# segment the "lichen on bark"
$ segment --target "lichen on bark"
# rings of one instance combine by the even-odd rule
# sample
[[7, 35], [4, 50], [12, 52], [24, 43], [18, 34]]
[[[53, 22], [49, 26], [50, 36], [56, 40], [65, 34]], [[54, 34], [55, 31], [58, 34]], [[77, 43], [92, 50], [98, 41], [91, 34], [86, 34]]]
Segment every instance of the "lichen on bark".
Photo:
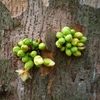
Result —
[[5, 30], [3, 29], [8, 30], [9, 30], [13, 29], [18, 26], [20, 25], [20, 24], [19, 20], [15, 18], [11, 18], [10, 14], [9, 13], [9, 12], [5, 6], [5, 5], [0, 2], [0, 30]]

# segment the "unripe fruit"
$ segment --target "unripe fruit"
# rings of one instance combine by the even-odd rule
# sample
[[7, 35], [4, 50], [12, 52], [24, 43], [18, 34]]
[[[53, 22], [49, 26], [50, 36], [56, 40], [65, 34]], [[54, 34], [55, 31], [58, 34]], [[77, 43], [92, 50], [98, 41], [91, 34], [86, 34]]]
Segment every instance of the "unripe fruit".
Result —
[[77, 32], [73, 29], [70, 30], [72, 35], [73, 35]]
[[69, 34], [65, 37], [65, 39], [67, 42], [71, 42], [72, 40], [72, 36], [73, 35]]
[[72, 54], [77, 57], [81, 56], [81, 52], [79, 51], [77, 51]]
[[28, 51], [29, 47], [26, 45], [22, 45], [21, 48], [24, 52]]
[[19, 50], [17, 53], [18, 58], [19, 57], [21, 57], [25, 56], [25, 52], [23, 50]]
[[87, 39], [84, 35], [81, 39], [80, 37], [80, 42], [84, 43], [88, 40]]
[[23, 41], [22, 40], [18, 42], [18, 46], [22, 47], [21, 46], [23, 45]]
[[72, 54], [72, 53], [70, 49], [66, 49], [65, 52], [67, 56], [71, 56]]
[[61, 51], [65, 51], [65, 46], [64, 46], [60, 48]]
[[26, 70], [30, 70], [34, 65], [33, 61], [32, 60], [28, 60], [25, 64], [24, 67]]
[[60, 32], [57, 32], [56, 35], [57, 38], [62, 38], [63, 36], [64, 35]]
[[35, 51], [33, 51], [30, 53], [31, 57], [35, 57], [37, 54], [37, 52]]
[[68, 42], [67, 41], [66, 46], [67, 48], [71, 48], [72, 46], [72, 44]]
[[48, 67], [50, 67], [55, 65], [55, 62], [53, 61], [49, 58], [44, 58], [43, 61], [44, 59], [44, 63], [43, 64]]
[[39, 64], [39, 66], [43, 64], [43, 58], [39, 55], [38, 55], [34, 57], [34, 62], [37, 67]]
[[74, 35], [75, 38], [82, 38], [83, 36], [84, 35], [80, 32], [76, 32]]
[[84, 44], [79, 42], [79, 43], [76, 45], [80, 47], [84, 46]]
[[61, 48], [62, 46], [57, 40], [55, 44], [57, 47], [57, 48]]
[[75, 46], [78, 44], [79, 40], [77, 38], [73, 38], [75, 39], [72, 39], [72, 45]]
[[18, 52], [21, 48], [18, 46], [14, 46], [13, 49], [13, 53], [15, 54], [19, 53]]
[[39, 43], [35, 41], [33, 41], [33, 47], [36, 48], [39, 46]]
[[38, 47], [41, 51], [42, 50], [46, 49], [46, 44], [44, 43], [40, 43]]
[[76, 47], [72, 47], [71, 50], [73, 53], [79, 50], [78, 49], [77, 47]]
[[77, 49], [81, 51], [85, 49], [85, 46], [81, 47], [77, 47], [79, 48]]
[[22, 56], [22, 62], [26, 62], [30, 59], [29, 58], [26, 54], [23, 58]]
[[31, 45], [31, 40], [27, 38], [26, 37], [23, 41], [23, 44], [27, 45]]
[[63, 38], [59, 38], [58, 41], [58, 43], [62, 44], [61, 45], [65, 43], [65, 39]]
[[70, 28], [66, 26], [66, 28], [65, 26], [62, 30], [62, 33], [65, 35], [67, 35], [71, 33]]

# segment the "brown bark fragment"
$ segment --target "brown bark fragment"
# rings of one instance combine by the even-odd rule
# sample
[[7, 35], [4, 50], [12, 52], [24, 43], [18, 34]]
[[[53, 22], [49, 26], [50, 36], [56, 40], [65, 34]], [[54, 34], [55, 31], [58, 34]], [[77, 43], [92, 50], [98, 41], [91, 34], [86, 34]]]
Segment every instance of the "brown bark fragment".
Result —
[[84, 26], [79, 24], [74, 24], [76, 25], [72, 26], [73, 30], [74, 28], [76, 32], [83, 32], [81, 33], [85, 34], [85, 27]]
[[[44, 75], [50, 74], [51, 70], [52, 71], [54, 67], [55, 66], [49, 67], [43, 65], [40, 69], [40, 72], [41, 76], [46, 76]], [[54, 58], [52, 52], [49, 51], [49, 50], [45, 50], [41, 52], [43, 58], [49, 58], [53, 60], [54, 62]]]

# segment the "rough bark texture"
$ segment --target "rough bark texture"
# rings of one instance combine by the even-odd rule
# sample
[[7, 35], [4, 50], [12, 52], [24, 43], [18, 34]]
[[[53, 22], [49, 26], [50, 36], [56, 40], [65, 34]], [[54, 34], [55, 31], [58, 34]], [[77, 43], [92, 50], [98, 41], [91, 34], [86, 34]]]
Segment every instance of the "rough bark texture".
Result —
[[[100, 45], [100, 11], [99, 5], [100, 6], [99, 0], [96, 4], [99, 6], [94, 6], [93, 0], [87, 0], [88, 2], [76, 0], [77, 1], [71, 0], [50, 0], [49, 8], [44, 6], [41, 0], [29, 0], [28, 3], [29, 4], [28, 8], [20, 17], [12, 19], [9, 14], [8, 11], [2, 3], [0, 1], [0, 66], [1, 70], [0, 71], [0, 100], [100, 100], [100, 49], [99, 51]], [[15, 70], [22, 67], [22, 63], [21, 62], [17, 57], [13, 55], [12, 50], [13, 46], [15, 46], [19, 40], [23, 39], [23, 38], [27, 37], [31, 39], [36, 40], [40, 38], [46, 43], [48, 48], [52, 53], [56, 63], [56, 66], [46, 75], [42, 73], [45, 71], [40, 71], [43, 69], [32, 68], [31, 73], [32, 79], [27, 81], [24, 84], [20, 79], [20, 78], [15, 72]], [[82, 51], [82, 56], [78, 58], [71, 56], [73, 57], [68, 57], [62, 52], [56, 48], [55, 43], [55, 39], [56, 41], [55, 35], [57, 31], [61, 31], [62, 27], [66, 26], [67, 25], [74, 28], [79, 31], [82, 31], [84, 34], [88, 39], [87, 43], [86, 44], [86, 49], [83, 53]]]

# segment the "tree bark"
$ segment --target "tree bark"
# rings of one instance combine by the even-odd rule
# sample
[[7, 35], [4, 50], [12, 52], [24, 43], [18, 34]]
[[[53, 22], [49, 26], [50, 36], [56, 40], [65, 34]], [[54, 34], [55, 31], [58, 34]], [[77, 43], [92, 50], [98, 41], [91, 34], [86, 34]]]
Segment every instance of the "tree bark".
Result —
[[[20, 16], [12, 19], [9, 14], [8, 11], [0, 1], [0, 4], [3, 10], [1, 10], [0, 15], [0, 19], [1, 21], [0, 26], [4, 26], [0, 29], [0, 69], [1, 67], [0, 74], [1, 72], [0, 81], [0, 98], [2, 98], [2, 100], [99, 100], [100, 98], [100, 49], [99, 51], [100, 45], [99, 46], [100, 38], [100, 19], [100, 5], [99, 0], [97, 0], [98, 2], [94, 4], [94, 0], [87, 0], [87, 2], [82, 2], [82, 0], [78, 1], [68, 0], [49, 0], [49, 6], [47, 7], [44, 6], [42, 0], [28, 0], [28, 7], [26, 11]], [[45, 69], [39, 68], [41, 69], [33, 68], [31, 72], [32, 79], [28, 80], [24, 83], [22, 82], [20, 78], [15, 72], [16, 69], [20, 69], [23, 65], [21, 61], [15, 56], [13, 55], [12, 50], [13, 46], [17, 45], [18, 41], [25, 38], [26, 37], [27, 37], [33, 40], [38, 40], [36, 39], [41, 38], [46, 44], [48, 48], [48, 49], [52, 54], [56, 64], [54, 68], [50, 69], [49, 71]], [[55, 43], [56, 39], [55, 35], [57, 31], [61, 31], [62, 28], [66, 25], [78, 31], [80, 31], [89, 39], [86, 43], [86, 49], [83, 53], [82, 51], [82, 56], [77, 58], [72, 56], [71, 57], [67, 57], [64, 52], [62, 52], [56, 48]], [[94, 6], [97, 4], [99, 6]]]

